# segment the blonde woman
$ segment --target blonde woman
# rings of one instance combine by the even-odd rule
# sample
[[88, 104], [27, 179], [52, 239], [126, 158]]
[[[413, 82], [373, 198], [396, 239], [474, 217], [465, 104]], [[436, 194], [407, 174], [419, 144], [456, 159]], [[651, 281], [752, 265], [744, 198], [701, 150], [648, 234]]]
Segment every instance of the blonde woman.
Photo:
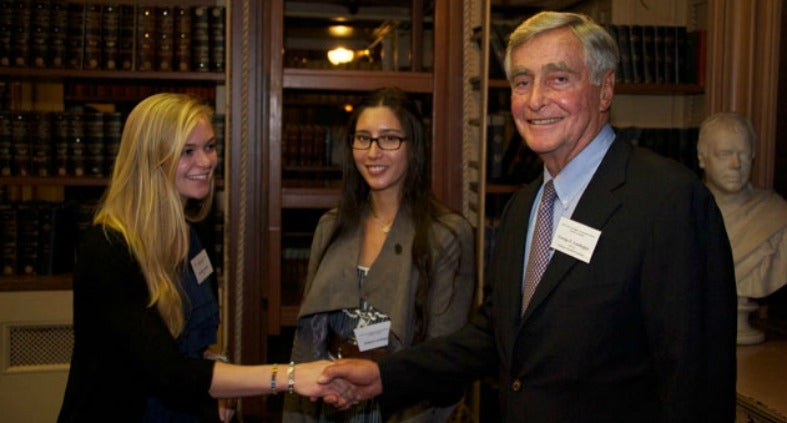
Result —
[[232, 419], [231, 410], [218, 408], [215, 398], [248, 396], [288, 391], [313, 397], [339, 391], [340, 385], [320, 387], [313, 382], [327, 362], [277, 366], [240, 366], [202, 358], [187, 358], [177, 346], [183, 333], [190, 304], [181, 284], [184, 273], [192, 271], [198, 283], [207, 279], [213, 270], [205, 253], [190, 258], [190, 221], [203, 219], [212, 203], [214, 172], [217, 162], [211, 108], [198, 99], [187, 95], [164, 93], [154, 95], [140, 102], [128, 116], [112, 176], [91, 227], [82, 234], [74, 275], [74, 348], [65, 396], [58, 421], [142, 421], [147, 400], [154, 397], [167, 407], [194, 416], [200, 421], [228, 421]]

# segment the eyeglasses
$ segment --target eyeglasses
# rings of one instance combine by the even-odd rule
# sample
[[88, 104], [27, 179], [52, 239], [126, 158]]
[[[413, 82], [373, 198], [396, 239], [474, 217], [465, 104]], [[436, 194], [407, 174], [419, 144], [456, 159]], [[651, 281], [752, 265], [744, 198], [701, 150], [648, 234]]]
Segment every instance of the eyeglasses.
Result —
[[378, 149], [388, 151], [398, 150], [401, 146], [402, 142], [406, 141], [406, 138], [395, 135], [382, 135], [378, 137], [373, 137], [363, 134], [354, 134], [351, 139], [353, 149], [362, 150], [366, 150], [370, 149], [373, 142], [377, 142]]

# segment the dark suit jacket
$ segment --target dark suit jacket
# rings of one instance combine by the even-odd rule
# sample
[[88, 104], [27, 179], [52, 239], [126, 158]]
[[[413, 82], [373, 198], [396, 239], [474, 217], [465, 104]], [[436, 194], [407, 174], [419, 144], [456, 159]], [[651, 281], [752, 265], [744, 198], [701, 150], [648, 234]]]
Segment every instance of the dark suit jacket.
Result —
[[395, 408], [410, 401], [439, 394], [441, 387], [494, 374], [500, 383], [500, 408], [504, 422], [610, 421], [653, 422], [730, 422], [734, 421], [736, 302], [733, 262], [721, 215], [709, 191], [693, 174], [680, 165], [620, 141], [614, 141], [580, 200], [571, 219], [602, 231], [589, 265], [560, 252], [555, 252], [524, 316], [520, 318], [523, 255], [529, 215], [540, 181], [515, 193], [504, 213], [486, 284], [485, 302], [469, 324], [455, 334], [410, 349], [380, 362], [384, 407]]

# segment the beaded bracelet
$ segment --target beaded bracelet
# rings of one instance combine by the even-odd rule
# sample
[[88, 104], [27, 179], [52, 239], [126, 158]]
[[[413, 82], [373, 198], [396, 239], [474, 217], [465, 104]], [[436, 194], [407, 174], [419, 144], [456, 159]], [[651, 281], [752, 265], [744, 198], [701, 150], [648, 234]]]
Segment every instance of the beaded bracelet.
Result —
[[276, 378], [277, 374], [278, 366], [277, 364], [273, 364], [271, 370], [271, 375], [270, 384], [271, 392], [272, 396], [277, 394], [276, 387]]
[[293, 395], [294, 391], [294, 385], [295, 381], [294, 376], [295, 365], [294, 361], [290, 361], [288, 369], [287, 371], [288, 379], [288, 393]]

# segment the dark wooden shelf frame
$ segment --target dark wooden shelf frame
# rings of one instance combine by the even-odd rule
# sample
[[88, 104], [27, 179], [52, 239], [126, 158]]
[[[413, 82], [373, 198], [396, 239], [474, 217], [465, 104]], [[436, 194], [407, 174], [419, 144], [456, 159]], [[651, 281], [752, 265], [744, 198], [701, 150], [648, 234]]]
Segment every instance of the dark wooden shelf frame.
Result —
[[183, 81], [204, 81], [225, 82], [226, 73], [206, 72], [148, 71], [123, 71], [101, 70], [87, 70], [56, 68], [4, 67], [0, 67], [0, 77], [4, 77], [21, 79], [52, 80], [74, 79], [87, 80], [91, 79], [126, 80], [160, 80]]
[[72, 290], [72, 274], [60, 274], [58, 275], [6, 275], [0, 276], [0, 292], [19, 291], [36, 291], [59, 290]]

